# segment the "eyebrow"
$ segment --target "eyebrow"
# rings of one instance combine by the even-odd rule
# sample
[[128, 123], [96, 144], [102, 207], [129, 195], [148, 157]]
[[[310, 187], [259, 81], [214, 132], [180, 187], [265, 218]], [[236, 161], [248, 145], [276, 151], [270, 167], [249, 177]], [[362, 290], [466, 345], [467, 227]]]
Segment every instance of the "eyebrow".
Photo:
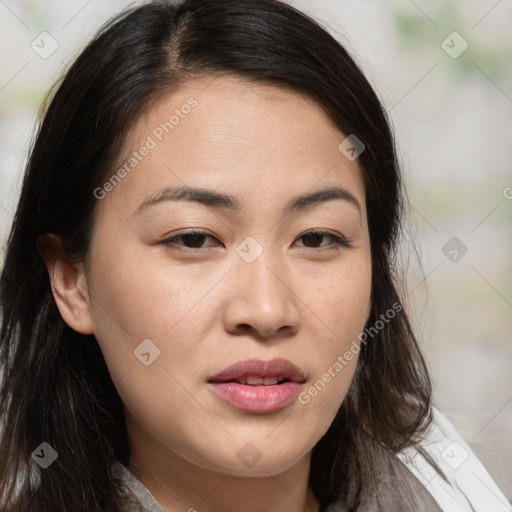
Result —
[[[172, 187], [170, 186], [157, 191], [146, 198], [134, 212], [134, 216], [140, 215], [146, 209], [159, 203], [167, 201], [181, 201], [181, 200], [194, 202], [218, 209], [237, 211], [241, 209], [239, 201], [233, 196], [218, 192], [213, 190], [202, 188], [196, 188], [184, 186], [180, 187]], [[343, 187], [333, 186], [310, 193], [297, 196], [291, 199], [283, 208], [283, 215], [304, 210], [309, 207], [333, 200], [343, 200], [356, 207], [361, 215], [361, 206], [353, 194]]]

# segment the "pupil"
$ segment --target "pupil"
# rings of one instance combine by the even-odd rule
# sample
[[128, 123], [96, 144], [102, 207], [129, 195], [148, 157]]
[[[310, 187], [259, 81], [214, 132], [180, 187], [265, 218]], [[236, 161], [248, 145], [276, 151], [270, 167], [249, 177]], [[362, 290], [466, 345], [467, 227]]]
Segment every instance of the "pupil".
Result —
[[308, 246], [308, 243], [313, 243], [313, 245], [317, 245], [315, 242], [315, 238], [319, 245], [324, 235], [322, 234], [312, 233], [308, 233], [310, 234], [305, 235], [304, 245]]
[[186, 246], [193, 246], [194, 248], [199, 247], [201, 247], [203, 239], [206, 235], [199, 233], [191, 233], [187, 234], [182, 235]]

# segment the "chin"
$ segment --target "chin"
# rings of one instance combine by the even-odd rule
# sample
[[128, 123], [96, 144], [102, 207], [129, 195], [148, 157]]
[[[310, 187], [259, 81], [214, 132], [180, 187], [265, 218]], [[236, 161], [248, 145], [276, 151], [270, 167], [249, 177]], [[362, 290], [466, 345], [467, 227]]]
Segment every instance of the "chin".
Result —
[[[265, 477], [274, 476], [282, 473], [299, 462], [305, 454], [296, 450], [296, 445], [294, 448], [293, 453], [283, 445], [276, 446], [277, 449], [273, 449], [267, 439], [266, 446], [261, 449], [256, 448], [256, 443], [250, 442], [243, 444], [241, 448], [235, 448], [239, 443], [234, 443], [225, 451], [221, 453], [211, 453], [203, 455], [198, 455], [191, 457], [187, 457], [192, 463], [206, 470], [242, 477]], [[260, 446], [264, 444], [262, 439]]]
[[283, 460], [282, 458], [273, 456], [272, 457], [268, 457], [263, 461], [263, 457], [251, 467], [245, 467], [239, 463], [234, 467], [232, 469], [232, 476], [262, 478], [273, 476], [276, 476], [284, 472], [298, 462], [299, 462], [300, 457]]

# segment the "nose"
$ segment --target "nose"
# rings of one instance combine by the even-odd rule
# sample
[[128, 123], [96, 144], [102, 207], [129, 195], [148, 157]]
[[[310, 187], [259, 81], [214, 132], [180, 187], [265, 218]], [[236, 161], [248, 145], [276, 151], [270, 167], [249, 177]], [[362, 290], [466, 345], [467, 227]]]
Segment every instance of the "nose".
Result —
[[289, 280], [290, 273], [284, 262], [280, 262], [277, 258], [271, 258], [267, 249], [258, 258], [250, 263], [246, 262], [241, 258], [237, 258], [235, 264], [236, 268], [231, 272], [232, 278], [230, 300], [225, 312], [224, 322], [227, 331], [233, 334], [242, 335], [250, 335], [260, 338], [288, 337], [296, 333], [299, 327], [300, 314], [297, 306], [301, 299], [293, 292], [293, 284]]

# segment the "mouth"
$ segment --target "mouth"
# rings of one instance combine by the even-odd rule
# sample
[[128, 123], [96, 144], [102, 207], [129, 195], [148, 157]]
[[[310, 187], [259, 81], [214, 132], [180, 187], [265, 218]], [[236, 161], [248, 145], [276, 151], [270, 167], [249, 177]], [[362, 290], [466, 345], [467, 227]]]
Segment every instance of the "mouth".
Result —
[[254, 386], [260, 386], [279, 385], [285, 382], [290, 382], [290, 379], [276, 376], [267, 377], [263, 377], [256, 375], [248, 375], [237, 379], [232, 379], [225, 381], [212, 381], [215, 382], [235, 382], [243, 385]]
[[274, 359], [267, 361], [253, 359], [239, 362], [229, 367], [207, 380], [212, 391], [230, 405], [242, 411], [256, 413], [267, 413], [279, 410], [291, 403], [298, 393], [301, 386], [306, 381], [304, 373], [289, 361], [282, 359]]
[[277, 358], [268, 361], [264, 361], [255, 359], [241, 361], [230, 366], [207, 380], [211, 383], [218, 383], [235, 382], [239, 384], [251, 386], [264, 386], [279, 385], [285, 382], [293, 382], [301, 384], [305, 382], [305, 377], [303, 372], [294, 364], [284, 359]]

